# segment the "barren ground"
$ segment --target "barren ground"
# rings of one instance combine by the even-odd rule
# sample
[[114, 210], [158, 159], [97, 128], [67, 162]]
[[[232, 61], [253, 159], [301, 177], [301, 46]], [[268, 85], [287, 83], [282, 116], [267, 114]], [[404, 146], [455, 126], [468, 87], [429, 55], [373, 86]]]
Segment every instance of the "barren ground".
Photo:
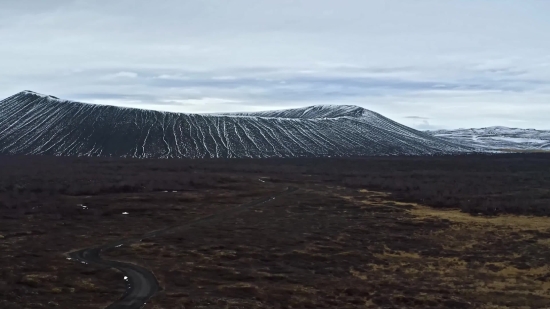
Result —
[[[139, 243], [104, 253], [104, 257], [137, 263], [153, 271], [164, 289], [145, 308], [478, 308], [550, 308], [550, 217], [505, 214], [494, 216], [474, 216], [453, 208], [432, 208], [420, 202], [406, 202], [394, 193], [344, 184], [336, 178], [332, 180], [305, 173], [244, 172], [237, 177], [218, 170], [209, 172], [224, 180], [203, 187], [147, 191], [55, 195], [57, 210], [33, 212], [31, 201], [26, 202], [25, 211], [14, 217], [12, 208], [2, 209], [0, 221], [0, 308], [102, 308], [122, 295], [124, 284], [121, 274], [108, 269], [99, 269], [67, 260], [64, 253], [75, 249], [102, 244], [114, 239], [138, 235], [169, 225], [188, 222], [283, 190], [288, 186], [298, 186], [300, 190], [233, 216], [228, 216], [211, 224], [199, 224], [162, 237], [146, 239]], [[46, 198], [35, 201], [37, 208], [51, 207]]]

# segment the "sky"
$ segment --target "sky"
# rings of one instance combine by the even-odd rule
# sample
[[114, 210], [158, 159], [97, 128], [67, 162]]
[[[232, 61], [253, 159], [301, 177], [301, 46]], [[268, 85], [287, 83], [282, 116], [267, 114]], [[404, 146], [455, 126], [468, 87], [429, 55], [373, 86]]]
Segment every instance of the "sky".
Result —
[[192, 113], [272, 110], [322, 104], [356, 105], [375, 111], [404, 124], [422, 130], [498, 126], [550, 129], [550, 1], [510, 0], [338, 0], [158, 0], [56, 0], [46, 1], [24, 0], [1, 0], [0, 5], [0, 99], [27, 90], [83, 102]]

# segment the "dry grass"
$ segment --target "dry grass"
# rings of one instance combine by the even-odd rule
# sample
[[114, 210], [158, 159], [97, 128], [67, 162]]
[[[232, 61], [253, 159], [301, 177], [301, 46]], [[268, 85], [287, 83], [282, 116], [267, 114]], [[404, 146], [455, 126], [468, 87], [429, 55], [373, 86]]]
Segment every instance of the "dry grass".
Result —
[[[513, 262], [527, 258], [533, 248], [532, 243], [546, 248], [550, 247], [550, 238], [537, 239], [537, 233], [548, 233], [550, 229], [550, 218], [542, 217], [504, 215], [497, 217], [474, 216], [455, 210], [436, 209], [415, 203], [404, 203], [393, 201], [388, 193], [359, 190], [361, 196], [341, 196], [344, 200], [355, 201], [361, 209], [383, 206], [400, 210], [411, 216], [412, 220], [420, 222], [442, 220], [451, 223], [448, 228], [431, 232], [423, 237], [430, 241], [441, 245], [441, 256], [426, 256], [416, 252], [390, 250], [385, 244], [383, 253], [373, 255], [384, 262], [370, 265], [370, 270], [382, 274], [391, 274], [399, 272], [410, 278], [431, 278], [443, 286], [459, 290], [470, 299], [482, 303], [481, 308], [532, 308], [550, 305], [550, 283], [547, 279], [550, 273], [550, 267], [545, 261], [542, 266], [517, 265]], [[369, 280], [379, 276], [356, 270], [352, 268], [349, 273], [360, 279]], [[499, 249], [497, 245], [506, 242], [519, 244], [521, 250], [513, 251]], [[472, 261], [467, 257], [477, 250], [483, 251], [488, 261]], [[443, 256], [448, 254], [456, 255], [451, 257]], [[504, 293], [509, 297], [501, 297]]]
[[90, 281], [92, 280], [87, 278], [86, 279], [82, 279], [74, 282], [74, 286], [78, 288], [79, 289], [87, 291], [96, 291], [97, 289], [96, 285]]
[[[391, 200], [391, 194], [383, 192], [370, 191], [363, 189], [358, 192], [365, 194], [364, 200], [360, 200], [365, 206], [377, 206], [384, 205], [388, 207], [403, 206], [413, 206], [408, 211], [420, 220], [437, 218], [449, 220], [455, 223], [475, 224], [484, 225], [496, 225], [510, 228], [518, 231], [527, 230], [531, 230], [550, 231], [550, 217], [527, 216], [513, 215], [501, 215], [493, 217], [479, 216], [474, 216], [470, 214], [462, 212], [457, 209], [440, 209], [426, 206], [416, 203], [405, 203]], [[357, 198], [347, 196], [341, 196], [349, 201]]]
[[[493, 225], [501, 226], [520, 231], [525, 230], [537, 230], [546, 231], [550, 229], [550, 217], [544, 217], [523, 216], [509, 215], [502, 215], [495, 217], [473, 216], [469, 214], [461, 212], [458, 210], [448, 210], [436, 209], [416, 204], [406, 204], [411, 205], [415, 206], [410, 212], [419, 219], [436, 217], [437, 218], [446, 219], [458, 223], [472, 224], [488, 226]], [[399, 202], [393, 202], [397, 204]]]

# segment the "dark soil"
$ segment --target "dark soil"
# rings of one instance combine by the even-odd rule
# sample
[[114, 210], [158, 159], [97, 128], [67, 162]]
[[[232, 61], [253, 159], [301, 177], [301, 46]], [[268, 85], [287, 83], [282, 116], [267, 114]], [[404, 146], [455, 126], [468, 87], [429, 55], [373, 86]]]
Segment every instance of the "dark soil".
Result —
[[454, 308], [546, 308], [550, 306], [550, 240], [550, 188], [550, 156], [542, 154], [415, 158], [216, 160], [148, 160], [39, 157], [0, 157], [0, 308], [102, 308], [122, 295], [124, 284], [121, 274], [109, 269], [99, 269], [67, 260], [64, 253], [207, 216], [283, 190], [288, 186], [300, 187], [299, 191], [210, 224], [200, 225], [105, 253], [106, 257], [134, 262], [153, 270], [164, 289], [146, 308]]

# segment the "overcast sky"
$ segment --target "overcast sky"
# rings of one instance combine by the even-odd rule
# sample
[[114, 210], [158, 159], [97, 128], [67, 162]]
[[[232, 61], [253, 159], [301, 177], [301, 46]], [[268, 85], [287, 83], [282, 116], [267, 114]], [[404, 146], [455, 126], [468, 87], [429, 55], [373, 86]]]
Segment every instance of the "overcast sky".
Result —
[[158, 0], [78, 0], [1, 0], [0, 8], [0, 97], [4, 98], [25, 89], [78, 101], [186, 112], [250, 111], [296, 107], [318, 104], [351, 104], [361, 106], [418, 129], [477, 127], [498, 125], [529, 128], [550, 129], [550, 1], [504, 0], [409, 1], [337, 0]]

